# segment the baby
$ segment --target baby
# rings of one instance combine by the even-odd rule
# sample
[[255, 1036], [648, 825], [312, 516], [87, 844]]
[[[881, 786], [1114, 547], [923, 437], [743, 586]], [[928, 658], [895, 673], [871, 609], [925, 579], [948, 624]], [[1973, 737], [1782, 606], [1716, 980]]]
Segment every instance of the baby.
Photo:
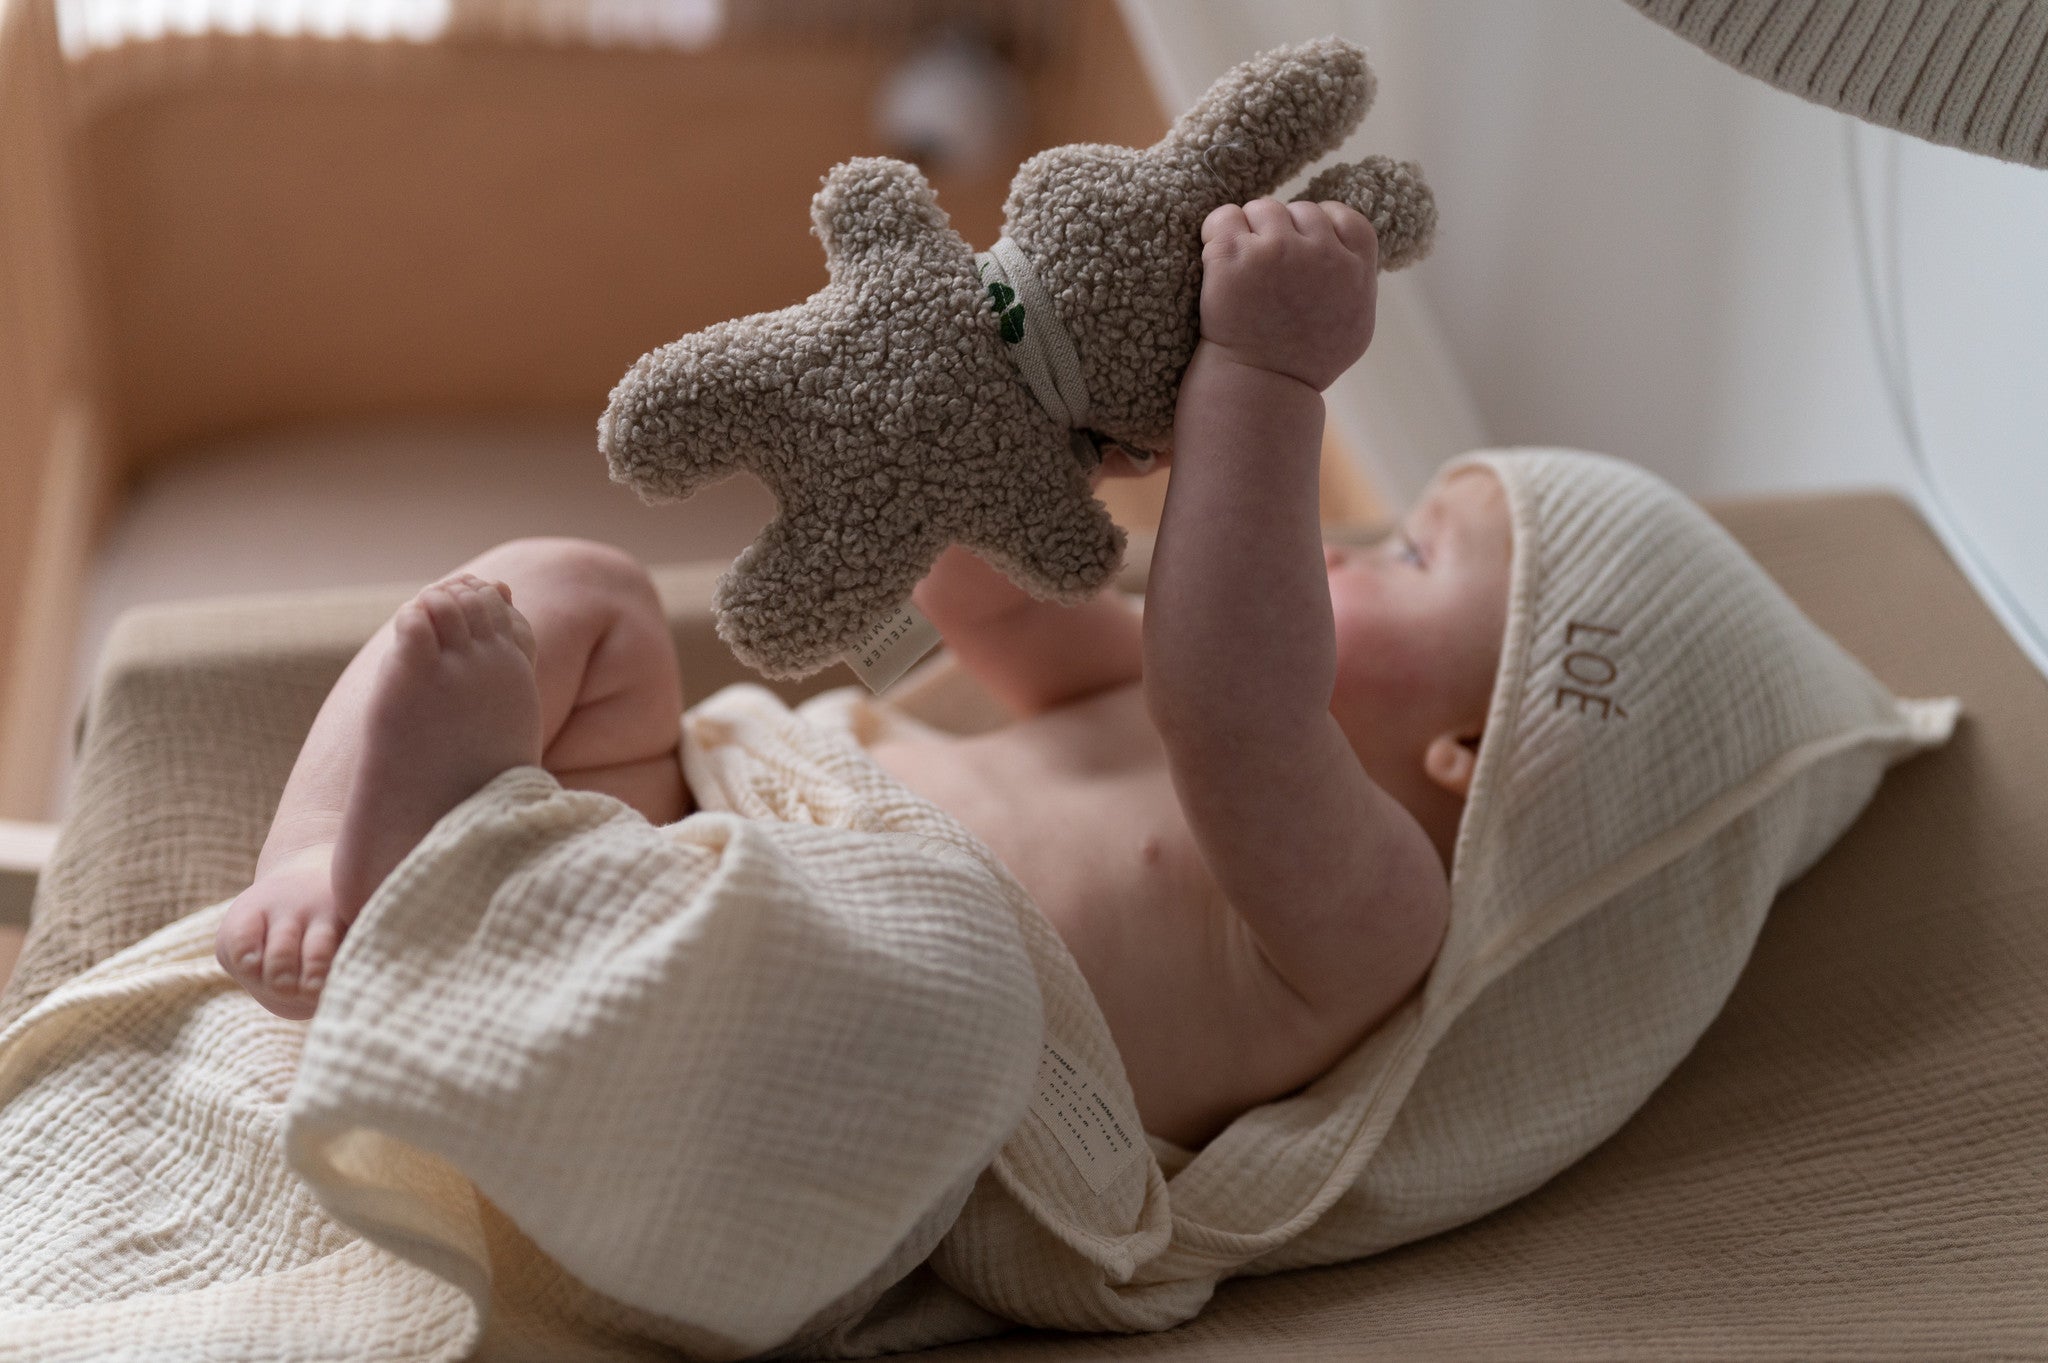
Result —
[[[957, 818], [1000, 857], [1058, 931], [1091, 988], [1119, 1050], [1146, 1130], [1193, 1150], [1245, 1111], [1315, 1079], [1406, 999], [1426, 977], [1447, 929], [1451, 856], [1500, 657], [1510, 570], [1510, 518], [1499, 481], [1478, 467], [1440, 481], [1381, 548], [1349, 551], [1321, 544], [1317, 500], [1324, 389], [1367, 349], [1376, 307], [1376, 243], [1368, 221], [1346, 206], [1261, 200], [1216, 210], [1203, 225], [1202, 337], [1180, 384], [1174, 463], [1142, 615], [1111, 593], [1074, 608], [1036, 601], [957, 546], [943, 555], [915, 595], [962, 665], [1017, 716], [1010, 726], [974, 737], [884, 740], [869, 750], [877, 764]], [[683, 700], [665, 617], [646, 571], [618, 550], [571, 540], [521, 540], [490, 550], [404, 605], [351, 662], [321, 710], [289, 779], [251, 887], [232, 904], [216, 940], [219, 962], [272, 1012], [309, 1018], [343, 933], [382, 880], [447, 811], [509, 766], [542, 765], [566, 787], [611, 793], [660, 826], [695, 809], [677, 758]]]

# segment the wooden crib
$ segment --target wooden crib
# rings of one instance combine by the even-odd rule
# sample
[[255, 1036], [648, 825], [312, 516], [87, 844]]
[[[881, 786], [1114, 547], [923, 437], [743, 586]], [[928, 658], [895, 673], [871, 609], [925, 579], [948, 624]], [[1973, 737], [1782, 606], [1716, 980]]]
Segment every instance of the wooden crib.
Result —
[[[1027, 102], [1016, 154], [1067, 141], [1152, 142], [1166, 123], [1112, 0], [863, 5], [728, 4], [725, 35], [706, 48], [600, 46], [559, 36], [561, 13], [537, 1], [483, 0], [454, 7], [437, 42], [221, 34], [171, 37], [65, 54], [54, 0], [6, 0], [0, 48], [0, 683], [0, 820], [50, 818], [52, 768], [71, 737], [85, 669], [76, 662], [85, 589], [111, 523], [140, 479], [175, 477], [229, 440], [265, 431], [403, 419], [569, 422], [590, 431], [612, 383], [642, 351], [723, 318], [788, 305], [824, 284], [823, 256], [809, 229], [808, 202], [824, 169], [852, 155], [883, 153], [870, 116], [878, 84], [937, 19], [977, 18], [1020, 75]], [[1009, 163], [999, 173], [931, 175], [958, 231], [978, 246], [998, 236]], [[1369, 494], [1333, 457], [1326, 500], [1335, 520], [1371, 515]], [[1162, 479], [1108, 493], [1126, 525], [1154, 525]], [[753, 530], [702, 551], [729, 556]]]

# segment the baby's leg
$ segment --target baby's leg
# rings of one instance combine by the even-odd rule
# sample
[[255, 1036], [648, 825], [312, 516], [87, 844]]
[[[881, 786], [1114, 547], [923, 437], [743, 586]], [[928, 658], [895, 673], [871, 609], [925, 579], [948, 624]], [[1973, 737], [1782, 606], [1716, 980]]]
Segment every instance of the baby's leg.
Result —
[[[621, 551], [583, 541], [548, 539], [501, 544], [428, 589], [386, 623], [355, 658], [326, 700], [290, 777], [251, 886], [230, 908], [216, 943], [220, 962], [266, 1006], [286, 1017], [310, 1017], [329, 962], [349, 922], [392, 867], [445, 810], [509, 765], [538, 761], [566, 786], [613, 793], [655, 823], [670, 823], [690, 811], [676, 756], [682, 695], [665, 617], [645, 569]], [[516, 608], [481, 580], [506, 582]]]

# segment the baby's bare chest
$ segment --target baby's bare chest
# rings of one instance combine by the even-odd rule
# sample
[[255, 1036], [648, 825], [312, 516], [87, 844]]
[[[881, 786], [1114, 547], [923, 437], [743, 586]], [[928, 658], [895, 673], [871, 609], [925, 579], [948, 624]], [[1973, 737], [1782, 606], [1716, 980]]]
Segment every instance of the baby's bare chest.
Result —
[[959, 819], [1000, 857], [1055, 927], [1088, 983], [1124, 1060], [1146, 1129], [1184, 1144], [1199, 1144], [1236, 1113], [1296, 1086], [1331, 1043], [1264, 959], [1211, 873], [1181, 811], [1163, 748], [1135, 687], [972, 739], [876, 745], [872, 753], [884, 767]]
[[[903, 782], [950, 813], [990, 846], [1070, 941], [1104, 947], [1137, 924], [1183, 945], [1203, 935], [1180, 931], [1229, 913], [1182, 817], [1164, 751], [1135, 686], [1052, 711], [973, 738], [880, 743], [871, 754]], [[1164, 953], [1191, 970], [1199, 959], [1190, 951]]]

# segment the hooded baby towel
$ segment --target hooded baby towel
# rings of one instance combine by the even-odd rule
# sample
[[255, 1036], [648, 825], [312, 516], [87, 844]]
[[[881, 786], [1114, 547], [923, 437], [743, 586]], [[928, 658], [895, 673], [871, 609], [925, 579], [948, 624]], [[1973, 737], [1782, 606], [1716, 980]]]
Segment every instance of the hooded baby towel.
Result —
[[1900, 701], [1813, 624], [1715, 521], [1667, 484], [1619, 460], [1569, 450], [1475, 452], [1445, 467], [1442, 479], [1484, 470], [1505, 487], [1514, 539], [1507, 623], [1487, 728], [1454, 855], [1450, 931], [1422, 992], [1329, 1072], [1294, 1096], [1248, 1111], [1195, 1155], [1150, 1141], [1167, 1181], [1163, 1228], [1149, 1186], [1151, 1159], [1090, 1197], [1028, 1124], [996, 1158], [930, 1262], [947, 1284], [990, 1309], [1033, 1324], [1079, 1329], [1158, 1329], [1196, 1310], [1222, 1277], [1352, 1260], [1473, 1220], [1529, 1192], [1613, 1134], [1691, 1049], [1731, 992], [1776, 892], [1808, 868], [1863, 810], [1889, 764], [1947, 739], [1959, 708], [1954, 700]]
[[1866, 806], [1888, 764], [1948, 738], [1957, 701], [1900, 701], [1809, 620], [1706, 513], [1660, 480], [1618, 460], [1569, 450], [1479, 451], [1447, 464], [1439, 479], [1484, 469], [1504, 485], [1514, 535], [1508, 619], [1486, 730], [1454, 853], [1449, 934], [1421, 994], [1302, 1094], [1246, 1113], [1172, 1178], [1178, 1270], [1222, 1262], [1251, 1273], [1357, 1258], [1473, 1220], [1535, 1188], [1613, 1133], [1689, 1051], [1730, 994], [1776, 892], [1817, 860]]

